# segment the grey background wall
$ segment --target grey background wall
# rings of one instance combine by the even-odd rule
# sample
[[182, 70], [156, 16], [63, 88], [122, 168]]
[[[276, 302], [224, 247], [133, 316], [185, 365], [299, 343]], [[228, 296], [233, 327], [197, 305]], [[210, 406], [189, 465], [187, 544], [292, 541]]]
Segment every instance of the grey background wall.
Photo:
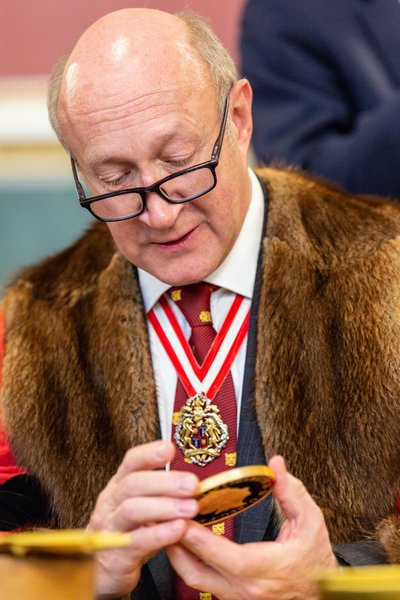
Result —
[[17, 270], [46, 256], [66, 246], [86, 228], [92, 221], [88, 212], [82, 209], [76, 200], [75, 190], [69, 182], [48, 182], [44, 180], [40, 181], [4, 182], [0, 184], [0, 238], [1, 242], [0, 261], [0, 295]]

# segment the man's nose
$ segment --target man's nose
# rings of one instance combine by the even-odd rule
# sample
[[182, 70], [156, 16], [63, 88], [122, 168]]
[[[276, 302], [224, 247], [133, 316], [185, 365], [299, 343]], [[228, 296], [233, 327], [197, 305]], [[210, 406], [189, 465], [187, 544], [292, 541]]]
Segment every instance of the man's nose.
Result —
[[148, 192], [146, 195], [146, 209], [138, 218], [150, 228], [160, 230], [166, 230], [171, 228], [175, 225], [180, 213], [184, 208], [185, 204], [174, 204], [169, 202], [155, 192]]

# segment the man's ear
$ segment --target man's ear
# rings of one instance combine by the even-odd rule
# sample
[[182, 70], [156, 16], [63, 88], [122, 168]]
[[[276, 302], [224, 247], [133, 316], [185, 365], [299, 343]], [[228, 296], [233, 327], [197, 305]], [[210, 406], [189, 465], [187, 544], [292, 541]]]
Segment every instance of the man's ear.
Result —
[[239, 145], [243, 153], [247, 155], [252, 132], [252, 116], [251, 112], [252, 104], [252, 89], [248, 79], [240, 79], [233, 86], [230, 93], [230, 109], [232, 125]]

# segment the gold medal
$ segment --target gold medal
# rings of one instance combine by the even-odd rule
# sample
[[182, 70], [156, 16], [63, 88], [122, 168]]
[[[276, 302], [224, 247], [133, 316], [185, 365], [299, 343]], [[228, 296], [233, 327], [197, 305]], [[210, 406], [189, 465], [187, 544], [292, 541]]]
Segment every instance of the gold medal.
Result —
[[[248, 332], [250, 309], [250, 301], [237, 294], [202, 366], [198, 364], [175, 316], [166, 298], [162, 296], [156, 306], [148, 312], [148, 318], [177, 373], [179, 379], [189, 398], [179, 412], [173, 413], [173, 424], [176, 425], [174, 439], [184, 456], [184, 461], [204, 466], [219, 457], [229, 438], [228, 427], [222, 420], [219, 409], [212, 401], [225, 380], [231, 366]], [[234, 466], [236, 462], [236, 453], [229, 453], [225, 456], [226, 466]], [[199, 318], [204, 323], [209, 323], [211, 319], [210, 311], [201, 311]], [[176, 300], [180, 299], [179, 290], [175, 290]]]
[[204, 525], [208, 525], [220, 522], [249, 508], [262, 500], [271, 493], [276, 477], [272, 469], [264, 465], [250, 465], [237, 468], [229, 471], [225, 471], [209, 477], [200, 482], [200, 490], [196, 498], [199, 505], [199, 513], [194, 519]]
[[227, 425], [223, 423], [219, 410], [204, 393], [201, 392], [188, 399], [186, 403], [181, 408], [181, 417], [176, 427], [174, 437], [178, 446], [182, 451], [187, 460], [200, 466], [204, 466], [220, 455], [222, 449], [226, 444], [229, 437]]

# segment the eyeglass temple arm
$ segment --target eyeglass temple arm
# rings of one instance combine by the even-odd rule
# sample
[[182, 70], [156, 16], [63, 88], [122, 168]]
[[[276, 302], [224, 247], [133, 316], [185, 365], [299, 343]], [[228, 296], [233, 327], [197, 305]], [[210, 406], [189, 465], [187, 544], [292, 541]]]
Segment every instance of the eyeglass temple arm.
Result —
[[86, 196], [83, 188], [79, 180], [77, 172], [75, 160], [71, 154], [70, 158], [73, 175], [75, 183], [78, 193], [79, 200], [85, 200]]
[[220, 152], [220, 148], [222, 144], [224, 137], [229, 110], [229, 93], [225, 101], [223, 116], [223, 119], [220, 132], [214, 146], [212, 153], [211, 160], [215, 160]]

